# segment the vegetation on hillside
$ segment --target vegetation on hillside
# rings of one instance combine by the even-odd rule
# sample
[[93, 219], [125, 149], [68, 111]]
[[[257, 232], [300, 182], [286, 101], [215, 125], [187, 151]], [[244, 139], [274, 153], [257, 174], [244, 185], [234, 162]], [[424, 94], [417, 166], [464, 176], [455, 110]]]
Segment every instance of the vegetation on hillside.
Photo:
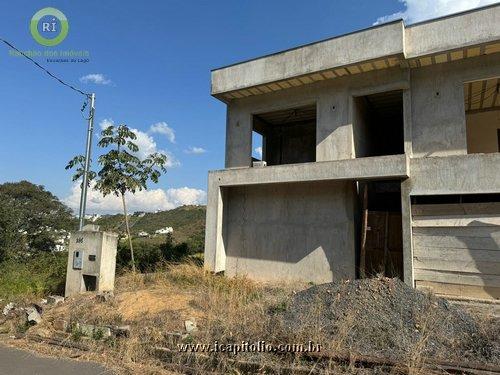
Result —
[[[19, 296], [40, 296], [51, 293], [62, 293], [64, 286], [67, 252], [62, 250], [61, 243], [68, 236], [69, 232], [77, 228], [78, 222], [69, 209], [51, 193], [45, 190], [43, 186], [33, 184], [27, 181], [0, 184], [0, 298], [15, 298]], [[184, 206], [172, 210], [153, 213], [136, 213], [131, 216], [132, 239], [136, 254], [135, 265], [141, 271], [151, 271], [168, 262], [177, 262], [189, 258], [199, 258], [204, 246], [205, 206]], [[121, 236], [118, 247], [117, 264], [117, 273], [131, 268], [130, 248], [125, 236], [124, 215], [107, 215], [98, 219], [95, 223], [105, 230], [118, 232]], [[173, 227], [173, 233], [168, 234], [154, 235], [155, 231], [166, 227]], [[152, 236], [140, 237], [138, 232], [147, 232]]]
[[8, 259], [23, 260], [39, 252], [50, 252], [55, 250], [58, 241], [65, 233], [75, 228], [76, 220], [73, 216], [70, 209], [61, 202], [51, 193], [42, 186], [33, 184], [27, 181], [19, 181], [21, 182], [0, 184], [0, 262]]
[[[182, 206], [171, 210], [152, 213], [136, 212], [130, 218], [130, 229], [132, 234], [135, 257], [135, 265], [141, 272], [154, 270], [159, 265], [169, 262], [179, 262], [188, 258], [194, 260], [200, 259], [204, 248], [205, 218], [206, 210], [205, 206]], [[104, 230], [114, 231], [125, 235], [125, 225], [122, 214], [115, 215], [105, 215], [94, 222]], [[129, 244], [121, 238], [118, 247], [117, 263], [119, 270], [129, 268], [131, 261], [129, 250]], [[173, 232], [168, 234], [155, 234], [156, 230], [172, 227]], [[149, 235], [142, 237], [138, 235], [146, 233]]]
[[[187, 243], [203, 240], [204, 236], [206, 206], [182, 206], [171, 210], [152, 213], [137, 212], [130, 216], [131, 235], [136, 238], [140, 232], [144, 232], [154, 236], [155, 231], [167, 227], [173, 227], [173, 237], [176, 243], [188, 242]], [[118, 214], [116, 215], [106, 215], [96, 220], [95, 224], [100, 225], [101, 229], [121, 232], [125, 233], [123, 215]], [[202, 251], [202, 248], [197, 249]], [[202, 243], [198, 243], [202, 246]]]

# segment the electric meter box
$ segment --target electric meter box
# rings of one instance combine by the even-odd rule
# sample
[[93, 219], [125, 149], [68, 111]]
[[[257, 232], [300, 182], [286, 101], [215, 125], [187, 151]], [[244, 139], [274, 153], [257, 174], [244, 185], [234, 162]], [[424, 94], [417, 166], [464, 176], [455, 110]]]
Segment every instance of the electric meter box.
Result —
[[73, 269], [76, 270], [81, 270], [83, 266], [83, 262], [84, 250], [77, 250], [73, 251]]
[[114, 288], [118, 235], [114, 233], [99, 231], [99, 227], [94, 225], [87, 225], [80, 231], [72, 232], [70, 236], [68, 260], [65, 294], [66, 297], [87, 291], [112, 291]]

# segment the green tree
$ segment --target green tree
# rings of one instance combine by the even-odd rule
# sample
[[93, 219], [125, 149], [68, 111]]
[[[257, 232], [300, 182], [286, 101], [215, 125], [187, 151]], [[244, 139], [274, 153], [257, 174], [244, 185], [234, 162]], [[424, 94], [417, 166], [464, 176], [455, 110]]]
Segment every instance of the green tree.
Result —
[[[142, 159], [138, 158], [139, 147], [133, 142], [138, 136], [125, 125], [124, 124], [117, 126], [109, 126], [101, 132], [101, 136], [98, 146], [108, 151], [98, 157], [98, 162], [100, 169], [97, 173], [91, 172], [88, 177], [95, 180], [95, 189], [101, 192], [104, 196], [112, 194], [121, 197], [129, 244], [133, 271], [135, 272], [135, 261], [125, 196], [126, 192], [134, 193], [146, 189], [148, 181], [157, 183], [161, 174], [166, 172], [165, 166], [167, 159], [165, 155], [160, 153], [153, 153]], [[82, 166], [83, 156], [79, 155], [74, 157], [68, 164], [66, 169], [77, 167], [73, 180], [81, 178], [84, 172]]]
[[7, 259], [10, 255], [15, 254], [26, 248], [25, 242], [20, 227], [21, 220], [18, 214], [14, 209], [10, 198], [1, 194], [0, 195], [0, 263]]
[[33, 184], [27, 181], [0, 184], [0, 260], [10, 257], [21, 258], [29, 254], [41, 251], [51, 251], [55, 249], [56, 240], [62, 231], [69, 231], [76, 222], [70, 210], [51, 193], [45, 190], [43, 186]]
[[[82, 178], [82, 182], [80, 185], [82, 188], [83, 184], [83, 176], [85, 172], [85, 167], [84, 169], [85, 161], [85, 155], [78, 155], [68, 162], [67, 166], [65, 168], [66, 170], [75, 168], [75, 172], [72, 178], [72, 181], [76, 181]], [[90, 186], [91, 181], [96, 178], [96, 173], [90, 169], [88, 172], [87, 186]]]

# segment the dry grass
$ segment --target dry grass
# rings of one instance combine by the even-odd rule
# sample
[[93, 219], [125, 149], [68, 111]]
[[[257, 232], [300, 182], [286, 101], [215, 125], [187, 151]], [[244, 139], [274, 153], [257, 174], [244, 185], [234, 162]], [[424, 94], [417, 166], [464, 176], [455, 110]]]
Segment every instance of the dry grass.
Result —
[[424, 375], [429, 373], [429, 370], [426, 366], [424, 361], [425, 357], [425, 349], [431, 336], [436, 323], [436, 319], [434, 313], [433, 315], [431, 310], [424, 316], [417, 316], [417, 321], [415, 329], [420, 331], [421, 334], [419, 339], [413, 346], [408, 354], [407, 366], [409, 375]]
[[[54, 330], [52, 325], [55, 320], [64, 318], [72, 325], [78, 322], [99, 325], [131, 325], [131, 337], [127, 339], [110, 340], [103, 343], [77, 337], [92, 347], [92, 352], [106, 355], [124, 366], [124, 374], [133, 366], [146, 365], [150, 368], [161, 368], [161, 363], [155, 354], [155, 348], [161, 347], [173, 349], [169, 361], [174, 364], [186, 364], [186, 355], [178, 353], [176, 344], [168, 333], [184, 331], [184, 321], [188, 319], [196, 321], [200, 330], [185, 338], [184, 342], [207, 344], [239, 344], [244, 341], [252, 342], [263, 341], [273, 344], [303, 342], [321, 340], [320, 329], [312, 335], [305, 332], [288, 338], [278, 316], [286, 307], [287, 300], [292, 293], [291, 286], [273, 286], [254, 282], [244, 277], [230, 278], [214, 275], [193, 264], [167, 265], [163, 271], [150, 274], [139, 274], [129, 273], [118, 277], [114, 299], [99, 304], [92, 292], [68, 299], [65, 303], [46, 311], [44, 322], [31, 330], [47, 336]], [[262, 366], [280, 366], [284, 357], [269, 353], [239, 353], [238, 360], [257, 362]], [[236, 357], [225, 354], [215, 353], [211, 356], [218, 358], [216, 368], [221, 372], [236, 371], [232, 360]], [[203, 374], [214, 367], [212, 362], [191, 360], [188, 365]], [[300, 365], [290, 355], [288, 367]]]
[[[161, 369], [161, 364], [156, 358], [154, 350], [157, 347], [170, 347], [174, 352], [172, 363], [182, 363], [185, 357], [176, 353], [176, 346], [168, 334], [172, 332], [184, 332], [184, 320], [195, 320], [200, 328], [198, 332], [187, 338], [187, 342], [196, 342], [210, 344], [215, 342], [228, 343], [253, 339], [257, 340], [266, 339], [258, 336], [266, 331], [269, 321], [267, 312], [278, 291], [244, 278], [231, 279], [212, 275], [194, 264], [182, 264], [177, 266], [167, 265], [163, 271], [150, 274], [140, 274], [128, 273], [118, 278], [114, 298], [107, 302], [96, 302], [95, 294], [87, 293], [68, 299], [65, 303], [48, 310], [45, 314], [43, 323], [31, 329], [32, 333], [50, 335], [55, 321], [62, 318], [68, 321], [72, 327], [76, 323], [84, 323], [98, 325], [122, 325], [127, 324], [131, 326], [131, 337], [126, 339], [98, 342], [78, 337], [91, 347], [94, 353], [106, 352], [114, 361], [118, 360], [127, 369], [140, 364]], [[195, 364], [202, 373], [206, 366]]]
[[[46, 336], [54, 334], [53, 321], [64, 318], [73, 325], [78, 322], [99, 325], [131, 325], [131, 334], [129, 338], [100, 340], [71, 336], [90, 346], [91, 350], [82, 358], [95, 360], [112, 366], [117, 373], [169, 374], [171, 369], [165, 370], [164, 364], [189, 366], [193, 372], [202, 374], [216, 370], [221, 373], [239, 373], [234, 360], [256, 363], [260, 369], [280, 369], [289, 373], [300, 373], [294, 369], [306, 367], [315, 373], [360, 374], [373, 371], [360, 369], [351, 362], [341, 366], [332, 361], [306, 361], [300, 355], [265, 353], [240, 353], [236, 356], [226, 353], [211, 353], [194, 357], [178, 351], [178, 342], [171, 332], [185, 332], [184, 320], [196, 320], [199, 330], [183, 337], [181, 342], [198, 344], [238, 344], [244, 341], [251, 343], [262, 341], [272, 344], [320, 343], [322, 353], [346, 354], [352, 351], [349, 345], [353, 329], [363, 318], [355, 308], [329, 325], [325, 321], [325, 308], [321, 301], [312, 301], [310, 310], [299, 327], [288, 327], [284, 315], [296, 290], [304, 285], [268, 285], [243, 278], [228, 278], [211, 274], [193, 264], [176, 265], [166, 265], [162, 271], [149, 274], [126, 274], [118, 277], [114, 298], [107, 302], [97, 302], [94, 294], [85, 294], [69, 299], [65, 303], [48, 310], [41, 325], [34, 327], [30, 330]], [[426, 313], [418, 317], [416, 327], [421, 333], [419, 341], [415, 343], [400, 369], [378, 369], [377, 374], [408, 372], [413, 375], [429, 373], [424, 364], [425, 351], [429, 338], [437, 329], [431, 307]], [[387, 337], [395, 333], [374, 331], [363, 340], [380, 340], [379, 346], [386, 345]], [[156, 348], [170, 349], [163, 358], [159, 358]], [[338, 294], [331, 298], [340, 298]]]

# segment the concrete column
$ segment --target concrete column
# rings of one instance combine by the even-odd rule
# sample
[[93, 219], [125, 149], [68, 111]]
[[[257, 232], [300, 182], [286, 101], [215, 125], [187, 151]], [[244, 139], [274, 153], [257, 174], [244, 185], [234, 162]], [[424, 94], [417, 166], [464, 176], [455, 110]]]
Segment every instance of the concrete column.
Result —
[[347, 93], [343, 90], [337, 88], [337, 92], [321, 95], [317, 103], [317, 127], [316, 136], [317, 140], [316, 145], [316, 161], [328, 161], [348, 159], [353, 158], [353, 148], [352, 125], [349, 121], [349, 102]]
[[407, 89], [403, 91], [403, 108], [404, 130], [404, 151], [408, 158], [412, 156], [412, 117], [411, 94], [411, 90]]
[[235, 103], [230, 103], [227, 108], [226, 131], [226, 149], [225, 168], [248, 167], [251, 165], [252, 144], [252, 115], [245, 111], [240, 109]]
[[404, 281], [408, 286], [414, 287], [413, 264], [412, 232], [411, 205], [410, 194], [411, 182], [409, 178], [401, 182], [402, 230], [403, 256], [403, 265]]
[[204, 265], [207, 270], [214, 272], [220, 272], [225, 270], [226, 258], [223, 236], [224, 189], [219, 186], [216, 175], [209, 173], [207, 205], [206, 222], [205, 244], [204, 259]]
[[412, 150], [415, 157], [459, 155], [467, 154], [465, 115], [462, 78], [459, 69], [454, 69], [448, 64], [438, 64], [416, 70], [411, 73], [412, 130]]

